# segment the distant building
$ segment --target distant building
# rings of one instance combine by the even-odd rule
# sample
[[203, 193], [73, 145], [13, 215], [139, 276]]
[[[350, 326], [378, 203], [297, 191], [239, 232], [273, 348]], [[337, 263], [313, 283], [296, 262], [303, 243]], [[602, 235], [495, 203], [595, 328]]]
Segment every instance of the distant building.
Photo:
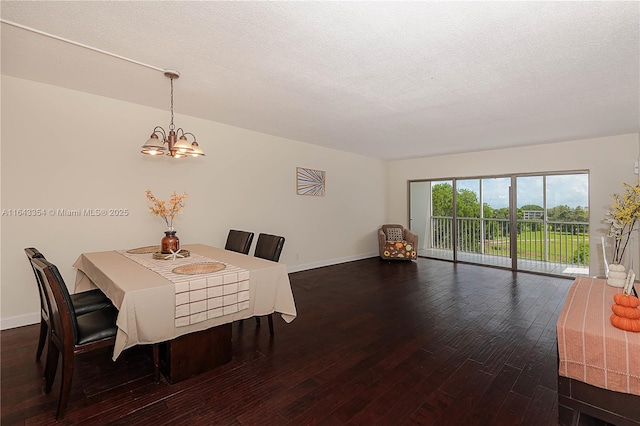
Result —
[[542, 210], [524, 210], [523, 213], [523, 219], [526, 220], [539, 219], [543, 219], [544, 217], [544, 211]]

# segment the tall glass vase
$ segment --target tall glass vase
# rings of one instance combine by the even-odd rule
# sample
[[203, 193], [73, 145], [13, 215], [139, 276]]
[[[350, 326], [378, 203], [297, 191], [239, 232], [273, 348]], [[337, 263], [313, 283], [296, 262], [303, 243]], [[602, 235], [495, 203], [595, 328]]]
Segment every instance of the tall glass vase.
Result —
[[[634, 269], [634, 249], [637, 243], [635, 235], [631, 235], [622, 256], [618, 255], [615, 263], [607, 264], [608, 272], [606, 276], [608, 285], [619, 288], [623, 288], [625, 286], [628, 273], [627, 271]], [[609, 237], [601, 237], [603, 248], [603, 256], [605, 256], [605, 263], [608, 256], [614, 258], [615, 237]]]
[[165, 231], [165, 235], [161, 241], [161, 253], [166, 254], [177, 253], [180, 249], [180, 244], [179, 239], [176, 235], [176, 230], [169, 230]]

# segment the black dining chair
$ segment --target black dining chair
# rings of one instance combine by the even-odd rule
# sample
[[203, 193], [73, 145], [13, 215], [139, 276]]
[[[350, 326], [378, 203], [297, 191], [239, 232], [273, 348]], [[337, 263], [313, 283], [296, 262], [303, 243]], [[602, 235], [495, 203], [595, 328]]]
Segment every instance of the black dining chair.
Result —
[[228, 234], [225, 246], [225, 250], [228, 250], [244, 254], [248, 254], [251, 246], [254, 235], [254, 233], [245, 231], [237, 230], [230, 230]]
[[[46, 303], [46, 297], [44, 288], [37, 273], [32, 261], [35, 258], [45, 259], [45, 257], [40, 251], [35, 248], [25, 248], [25, 252], [28, 258], [34, 273], [38, 290], [40, 301], [41, 313], [40, 332], [36, 356], [36, 362], [40, 359], [50, 328], [51, 328], [48, 307]], [[111, 302], [105, 294], [100, 289], [96, 289], [70, 295], [71, 304], [76, 315], [82, 315], [108, 307], [113, 306]]]
[[43, 258], [34, 258], [32, 262], [41, 282], [44, 288], [50, 316], [51, 329], [49, 333], [49, 340], [45, 373], [45, 394], [50, 393], [56, 373], [60, 353], [62, 353], [62, 370], [61, 387], [56, 416], [56, 420], [63, 418], [69, 398], [76, 356], [83, 353], [114, 345], [117, 331], [116, 322], [118, 311], [112, 306], [77, 316], [74, 310], [69, 293], [57, 267]]
[[[284, 237], [268, 234], [260, 233], [256, 245], [254, 256], [276, 262], [278, 262], [282, 251], [285, 240]], [[270, 335], [274, 336], [273, 319], [273, 314], [268, 314], [268, 320]], [[260, 323], [260, 317], [256, 316], [256, 321], [259, 326]]]

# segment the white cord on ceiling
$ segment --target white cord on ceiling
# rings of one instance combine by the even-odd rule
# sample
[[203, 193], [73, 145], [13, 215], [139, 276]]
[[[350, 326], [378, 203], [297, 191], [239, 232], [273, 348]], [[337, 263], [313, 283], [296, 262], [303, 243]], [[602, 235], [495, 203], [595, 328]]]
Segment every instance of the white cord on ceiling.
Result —
[[155, 70], [163, 72], [165, 71], [164, 69], [119, 55], [100, 49], [52, 34], [30, 27], [0, 18], [0, 22], [38, 34], [61, 41], [80, 47], [87, 49], [113, 57], [132, 63]]

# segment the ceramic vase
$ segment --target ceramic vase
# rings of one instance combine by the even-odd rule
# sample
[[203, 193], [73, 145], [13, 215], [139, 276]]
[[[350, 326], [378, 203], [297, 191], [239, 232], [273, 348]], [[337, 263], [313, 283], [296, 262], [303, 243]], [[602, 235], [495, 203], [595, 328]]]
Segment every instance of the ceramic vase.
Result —
[[625, 269], [624, 265], [614, 264], [610, 264], [609, 267], [609, 272], [607, 280], [607, 284], [614, 287], [623, 288], [625, 284], [627, 275]]

